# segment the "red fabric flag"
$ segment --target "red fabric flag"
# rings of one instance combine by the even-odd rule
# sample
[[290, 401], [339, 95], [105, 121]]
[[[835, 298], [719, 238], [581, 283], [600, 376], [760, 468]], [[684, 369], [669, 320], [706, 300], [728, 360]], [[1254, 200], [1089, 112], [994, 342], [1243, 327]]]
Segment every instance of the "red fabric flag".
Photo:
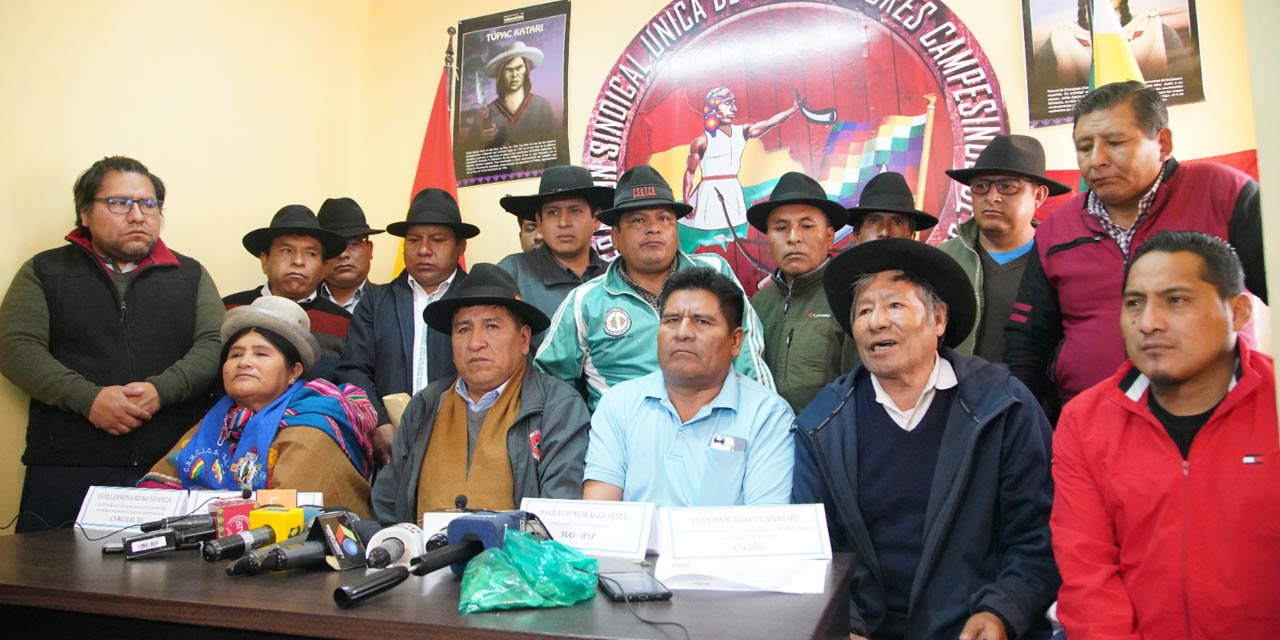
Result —
[[425, 134], [411, 194], [411, 198], [423, 189], [433, 187], [447, 191], [457, 199], [456, 179], [451, 138], [451, 120], [449, 110], [448, 71], [447, 66], [442, 71]]
[[[449, 69], [446, 65], [442, 70], [425, 133], [413, 184], [409, 199], [425, 188], [434, 187], [447, 191], [457, 200], [456, 178], [451, 138], [451, 120], [449, 108], [449, 88], [448, 77]], [[398, 274], [404, 268], [403, 255], [403, 240], [400, 241], [393, 274]], [[465, 270], [465, 257], [460, 257], [459, 263]]]

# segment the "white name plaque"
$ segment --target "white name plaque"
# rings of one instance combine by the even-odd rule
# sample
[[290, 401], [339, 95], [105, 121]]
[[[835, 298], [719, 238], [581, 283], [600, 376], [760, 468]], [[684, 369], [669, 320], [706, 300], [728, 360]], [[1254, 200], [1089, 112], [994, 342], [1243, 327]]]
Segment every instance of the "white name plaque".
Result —
[[93, 486], [87, 492], [76, 520], [79, 525], [87, 529], [104, 530], [120, 530], [163, 518], [183, 515], [188, 492], [178, 490]]
[[822, 504], [803, 505], [673, 508], [659, 509], [659, 557], [654, 574], [671, 588], [776, 591], [795, 593], [821, 593], [832, 551]]
[[537, 515], [555, 539], [593, 556], [622, 558], [641, 560], [646, 556], [655, 505], [650, 502], [628, 502], [524, 498], [520, 509]]

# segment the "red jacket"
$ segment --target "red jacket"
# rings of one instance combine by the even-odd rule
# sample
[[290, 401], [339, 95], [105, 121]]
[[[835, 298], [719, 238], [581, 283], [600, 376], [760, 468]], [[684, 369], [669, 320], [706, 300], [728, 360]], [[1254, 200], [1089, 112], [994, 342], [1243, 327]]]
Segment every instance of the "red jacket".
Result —
[[1185, 463], [1175, 444], [1147, 407], [1148, 380], [1127, 361], [1114, 375], [1076, 397], [1064, 409], [1054, 437], [1053, 477], [1056, 492], [1051, 517], [1053, 547], [1063, 581], [1059, 594], [1058, 615], [1070, 640], [1133, 638], [1187, 640], [1217, 638], [1272, 640], [1280, 636], [1280, 455], [1272, 359], [1241, 345], [1236, 383], [1195, 438]]

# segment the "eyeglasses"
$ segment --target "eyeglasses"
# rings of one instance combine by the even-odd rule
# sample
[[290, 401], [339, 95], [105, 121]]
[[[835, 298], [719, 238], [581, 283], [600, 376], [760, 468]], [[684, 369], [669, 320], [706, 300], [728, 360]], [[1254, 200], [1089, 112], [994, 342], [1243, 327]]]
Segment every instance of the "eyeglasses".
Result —
[[1023, 184], [1027, 180], [1019, 179], [1003, 179], [994, 181], [986, 180], [975, 180], [970, 185], [971, 192], [980, 195], [987, 194], [992, 186], [994, 185], [998, 193], [1002, 195], [1014, 195], [1020, 192]]
[[127, 215], [132, 209], [134, 204], [137, 204], [142, 214], [149, 216], [161, 215], [163, 200], [152, 198], [135, 199], [120, 197], [107, 197], [105, 198], [95, 198], [94, 202], [103, 202], [109, 212], [118, 215]]

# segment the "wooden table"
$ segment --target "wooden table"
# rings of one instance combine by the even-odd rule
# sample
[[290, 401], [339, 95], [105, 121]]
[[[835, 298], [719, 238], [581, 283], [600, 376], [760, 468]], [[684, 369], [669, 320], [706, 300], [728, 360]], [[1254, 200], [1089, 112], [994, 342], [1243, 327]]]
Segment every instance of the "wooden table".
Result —
[[[569, 607], [460, 615], [457, 610], [460, 582], [447, 569], [422, 577], [415, 577], [357, 607], [343, 610], [332, 602], [334, 589], [363, 575], [364, 571], [294, 571], [235, 578], [224, 575], [226, 562], [205, 563], [194, 550], [134, 561], [101, 554], [101, 542], [88, 542], [78, 531], [64, 530], [0, 537], [0, 614], [6, 638], [164, 638], [264, 638], [297, 637], [398, 639], [403, 638], [683, 638], [678, 628], [642, 624], [624, 606], [603, 596]], [[643, 617], [681, 622], [695, 638], [847, 638], [847, 588], [852, 575], [853, 555], [837, 553], [827, 572], [824, 595], [807, 595], [679, 590], [669, 602], [634, 604]], [[601, 571], [637, 568], [624, 560], [601, 560]]]

